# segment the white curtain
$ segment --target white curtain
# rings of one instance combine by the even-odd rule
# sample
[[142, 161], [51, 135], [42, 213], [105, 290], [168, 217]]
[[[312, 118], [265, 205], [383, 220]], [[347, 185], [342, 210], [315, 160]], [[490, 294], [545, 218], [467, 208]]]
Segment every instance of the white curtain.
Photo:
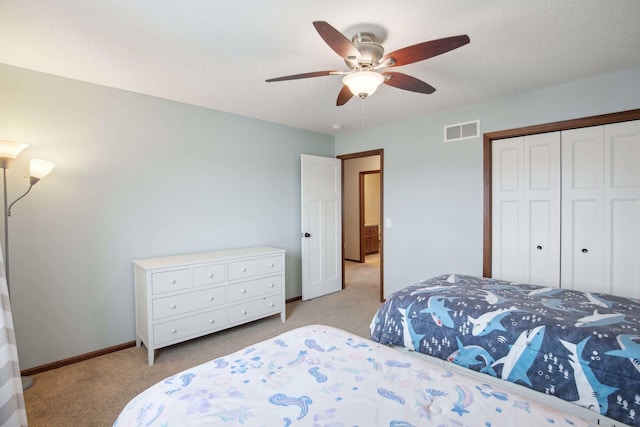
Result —
[[8, 427], [27, 426], [27, 421], [20, 370], [19, 367], [16, 343], [10, 302], [2, 253], [0, 252], [0, 346], [0, 425]]

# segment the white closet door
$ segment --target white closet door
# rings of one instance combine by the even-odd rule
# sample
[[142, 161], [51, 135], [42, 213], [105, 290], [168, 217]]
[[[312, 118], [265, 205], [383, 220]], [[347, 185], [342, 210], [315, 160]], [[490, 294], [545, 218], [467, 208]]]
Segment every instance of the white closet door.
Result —
[[524, 140], [525, 199], [527, 210], [526, 221], [523, 225], [527, 234], [527, 245], [524, 253], [528, 258], [526, 276], [525, 280], [530, 283], [552, 286], [559, 286], [560, 280], [560, 212], [561, 203], [560, 166], [560, 136], [558, 132], [526, 136]]
[[606, 292], [627, 297], [640, 298], [640, 121], [606, 125], [604, 131], [604, 162], [605, 166], [604, 183], [604, 222], [606, 226], [604, 232], [604, 252], [607, 256], [604, 263], [605, 288]]
[[604, 200], [604, 168], [603, 149], [604, 127], [599, 126], [562, 131], [562, 256], [561, 287], [592, 292], [608, 292], [604, 283], [604, 254], [603, 250], [604, 222], [603, 212]]
[[563, 132], [563, 181], [562, 286], [585, 291], [601, 292], [636, 298], [640, 296], [640, 121], [633, 121]]
[[493, 156], [492, 199], [493, 218], [492, 233], [492, 277], [501, 279], [554, 286], [559, 286], [560, 268], [560, 148], [559, 133], [549, 133], [494, 141], [492, 149]]
[[524, 179], [523, 164], [523, 138], [519, 137], [493, 141], [492, 150], [492, 277], [505, 280], [523, 282], [524, 261], [521, 255], [523, 244], [519, 226], [523, 220], [523, 183]]

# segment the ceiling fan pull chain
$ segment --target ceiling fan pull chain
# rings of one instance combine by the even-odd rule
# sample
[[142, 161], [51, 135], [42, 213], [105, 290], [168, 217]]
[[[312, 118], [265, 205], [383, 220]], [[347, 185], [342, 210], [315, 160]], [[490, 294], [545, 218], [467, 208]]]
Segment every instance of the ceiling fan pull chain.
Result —
[[361, 123], [362, 129], [360, 130], [364, 130], [365, 126], [365, 98], [361, 98], [361, 106], [362, 104], [361, 111]]

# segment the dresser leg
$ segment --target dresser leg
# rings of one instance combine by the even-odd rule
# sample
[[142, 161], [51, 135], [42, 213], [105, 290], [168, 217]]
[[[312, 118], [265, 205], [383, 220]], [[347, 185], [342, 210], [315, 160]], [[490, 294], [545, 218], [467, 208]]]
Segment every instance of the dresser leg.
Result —
[[286, 319], [286, 311], [284, 308], [281, 312], [281, 319], [282, 323], [285, 323]]
[[148, 349], [148, 365], [151, 366], [153, 365], [154, 361], [154, 350], [150, 349]]

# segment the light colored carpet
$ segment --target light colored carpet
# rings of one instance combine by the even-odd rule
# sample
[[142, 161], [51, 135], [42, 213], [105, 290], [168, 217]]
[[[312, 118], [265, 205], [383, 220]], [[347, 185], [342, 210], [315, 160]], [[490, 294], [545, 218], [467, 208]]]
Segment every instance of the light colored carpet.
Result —
[[309, 324], [323, 324], [337, 327], [368, 338], [370, 320], [379, 306], [379, 257], [369, 256], [364, 264], [348, 262], [345, 271], [345, 290], [308, 301], [297, 301], [287, 304], [287, 322], [282, 324], [279, 315], [274, 316], [156, 351], [154, 366], [148, 367], [146, 348], [131, 348], [53, 370], [34, 375], [35, 384], [24, 393], [28, 420], [30, 427], [75, 426], [111, 426], [125, 404], [143, 390], [169, 376], [196, 365], [238, 350], [252, 343], [265, 340], [285, 331]]

